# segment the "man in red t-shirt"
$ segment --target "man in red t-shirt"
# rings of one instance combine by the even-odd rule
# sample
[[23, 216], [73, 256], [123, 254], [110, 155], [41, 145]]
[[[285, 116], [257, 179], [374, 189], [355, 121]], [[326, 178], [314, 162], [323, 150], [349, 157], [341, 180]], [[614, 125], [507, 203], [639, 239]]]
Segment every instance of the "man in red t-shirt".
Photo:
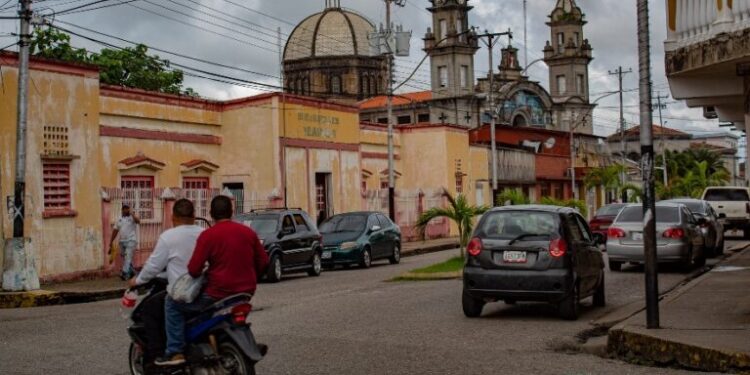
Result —
[[206, 263], [208, 263], [208, 269], [206, 273], [206, 287], [204, 293], [210, 297], [217, 300], [239, 293], [255, 293], [258, 275], [262, 274], [268, 265], [269, 259], [264, 248], [255, 232], [248, 226], [232, 221], [232, 207], [231, 200], [225, 196], [218, 196], [211, 201], [211, 215], [217, 224], [206, 230], [199, 236], [194, 253], [188, 265], [188, 270], [192, 277], [200, 277]]
[[214, 226], [202, 232], [198, 237], [192, 257], [187, 266], [189, 274], [195, 278], [199, 277], [207, 265], [205, 290], [193, 303], [181, 303], [166, 297], [165, 314], [167, 330], [167, 349], [164, 357], [156, 360], [155, 364], [163, 366], [184, 363], [185, 335], [185, 321], [216, 301], [235, 294], [245, 293], [254, 294], [257, 286], [257, 276], [264, 272], [270, 261], [256, 233], [249, 227], [232, 221], [233, 212], [231, 199], [223, 195], [212, 199], [210, 213], [215, 222]]

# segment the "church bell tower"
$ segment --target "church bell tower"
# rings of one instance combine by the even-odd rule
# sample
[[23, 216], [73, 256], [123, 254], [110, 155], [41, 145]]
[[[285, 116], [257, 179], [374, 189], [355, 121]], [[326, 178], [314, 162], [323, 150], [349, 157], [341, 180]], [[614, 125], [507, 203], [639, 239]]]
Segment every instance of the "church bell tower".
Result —
[[429, 55], [431, 64], [431, 85], [434, 99], [451, 98], [471, 95], [474, 90], [474, 56], [479, 47], [474, 33], [469, 29], [468, 14], [472, 7], [467, 4], [468, 0], [430, 0], [432, 6], [427, 9], [432, 13], [433, 25], [428, 31], [424, 39], [425, 46], [424, 51]]

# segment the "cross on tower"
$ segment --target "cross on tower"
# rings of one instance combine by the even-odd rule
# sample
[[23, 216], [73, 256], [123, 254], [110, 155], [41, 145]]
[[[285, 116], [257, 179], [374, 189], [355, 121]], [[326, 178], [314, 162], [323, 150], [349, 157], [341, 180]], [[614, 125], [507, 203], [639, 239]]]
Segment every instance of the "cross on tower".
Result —
[[326, 8], [340, 8], [340, 0], [325, 0], [326, 2]]

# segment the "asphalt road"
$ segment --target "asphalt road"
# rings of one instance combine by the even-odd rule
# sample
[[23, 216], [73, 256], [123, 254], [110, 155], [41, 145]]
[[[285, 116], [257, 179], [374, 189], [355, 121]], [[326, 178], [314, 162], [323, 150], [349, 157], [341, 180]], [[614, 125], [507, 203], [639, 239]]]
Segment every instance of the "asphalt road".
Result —
[[[456, 250], [402, 259], [401, 265], [394, 266], [378, 263], [369, 270], [352, 269], [327, 272], [317, 279], [304, 276], [286, 278], [280, 284], [262, 284], [254, 301], [257, 310], [250, 316], [257, 339], [271, 346], [269, 354], [258, 366], [258, 374], [641, 374], [689, 374], [683, 371], [641, 367], [584, 354], [567, 354], [557, 349], [591, 327], [589, 322], [633, 301], [643, 300], [643, 270], [632, 267], [620, 272], [607, 274], [608, 307], [594, 310], [586, 300], [583, 316], [576, 322], [563, 321], [557, 317], [555, 309], [543, 304], [521, 304], [510, 306], [499, 303], [487, 305], [482, 318], [470, 320], [463, 316], [460, 300], [461, 281], [413, 282], [388, 282], [384, 281], [411, 269], [441, 261], [455, 255]], [[0, 374], [127, 374], [127, 350], [129, 342], [125, 330], [128, 322], [122, 316], [118, 300], [97, 303], [28, 309], [0, 310]], [[667, 291], [682, 282], [687, 275], [667, 268], [660, 276], [660, 288]], [[739, 243], [727, 242], [728, 248]]]

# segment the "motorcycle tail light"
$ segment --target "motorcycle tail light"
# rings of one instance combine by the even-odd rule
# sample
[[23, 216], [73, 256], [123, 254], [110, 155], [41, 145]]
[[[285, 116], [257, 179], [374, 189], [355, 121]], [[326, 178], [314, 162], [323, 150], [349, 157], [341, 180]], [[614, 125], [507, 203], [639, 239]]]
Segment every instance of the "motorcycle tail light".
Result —
[[246, 324], [247, 317], [252, 310], [252, 305], [248, 303], [237, 305], [231, 308], [232, 321], [236, 324], [242, 325]]

